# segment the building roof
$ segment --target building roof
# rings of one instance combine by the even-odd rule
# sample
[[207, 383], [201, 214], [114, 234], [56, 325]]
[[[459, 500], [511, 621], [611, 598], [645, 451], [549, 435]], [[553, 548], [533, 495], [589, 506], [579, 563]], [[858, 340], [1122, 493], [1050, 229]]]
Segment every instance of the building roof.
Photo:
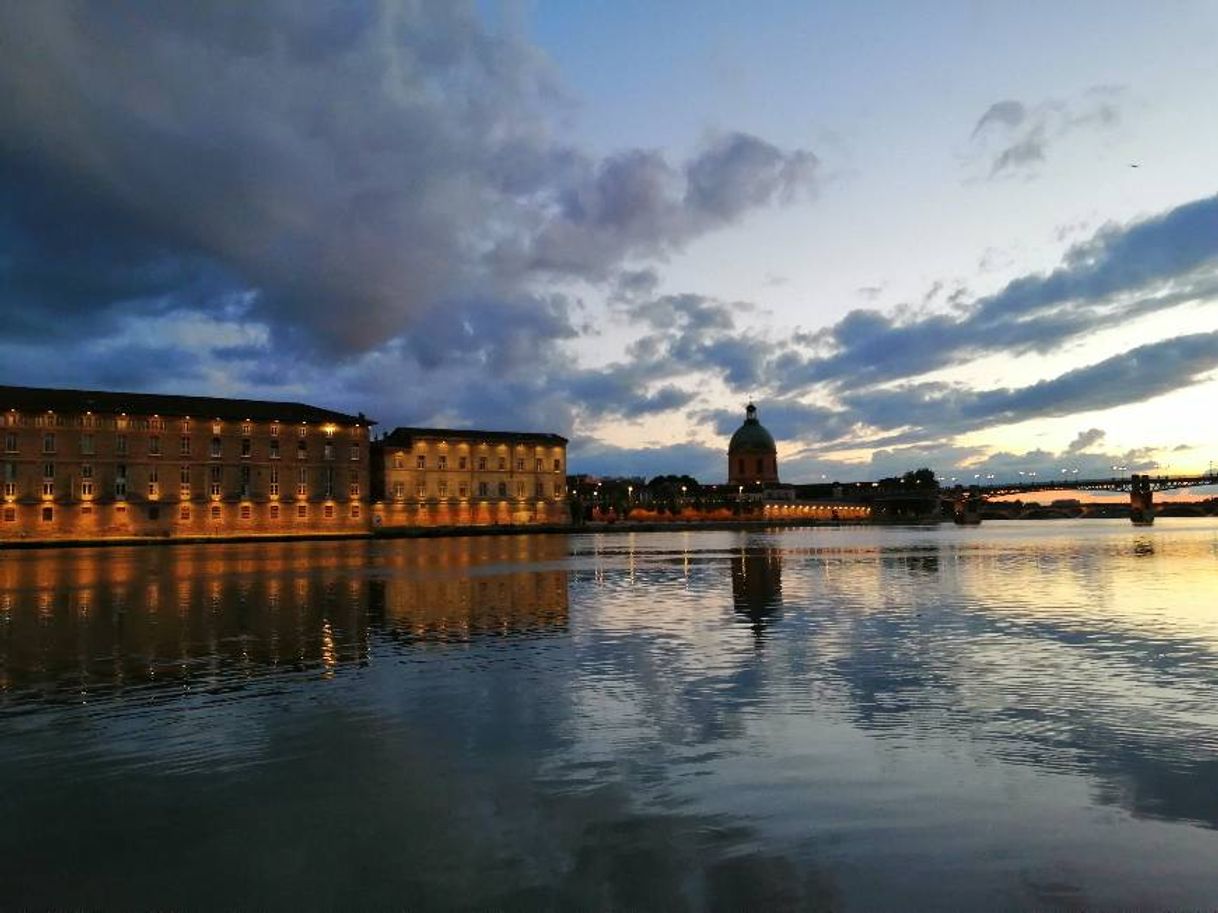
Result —
[[757, 417], [757, 411], [754, 404], [749, 403], [746, 408], [746, 418], [743, 424], [733, 435], [729, 444], [729, 454], [744, 453], [761, 453], [772, 454], [776, 453], [776, 445], [772, 436], [765, 427], [761, 425]]
[[567, 438], [551, 433], [519, 432], [467, 429], [453, 429], [410, 427], [399, 427], [377, 442], [392, 447], [411, 447], [415, 437], [426, 438], [436, 438], [480, 442], [511, 442], [526, 441], [565, 446], [568, 442]]
[[60, 412], [172, 416], [294, 423], [326, 423], [372, 425], [377, 423], [361, 414], [351, 415], [300, 403], [221, 398], [215, 397], [41, 388], [0, 385], [0, 411], [16, 410], [23, 413]]

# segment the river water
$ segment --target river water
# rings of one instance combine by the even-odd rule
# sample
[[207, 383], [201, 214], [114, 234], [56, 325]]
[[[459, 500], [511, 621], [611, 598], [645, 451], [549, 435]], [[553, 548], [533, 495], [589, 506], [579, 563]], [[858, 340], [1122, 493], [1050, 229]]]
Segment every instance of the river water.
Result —
[[990, 522], [979, 528], [857, 528], [0, 551], [0, 909], [388, 909], [627, 910], [1190, 909], [1218, 904], [1218, 523], [1203, 519], [1162, 521], [1149, 531], [1118, 521]]

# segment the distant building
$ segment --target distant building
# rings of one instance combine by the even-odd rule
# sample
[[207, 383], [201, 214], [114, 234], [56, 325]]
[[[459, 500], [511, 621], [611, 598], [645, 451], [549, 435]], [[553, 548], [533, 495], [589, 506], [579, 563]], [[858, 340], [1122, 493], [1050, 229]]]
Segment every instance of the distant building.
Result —
[[745, 421], [730, 439], [728, 454], [728, 475], [729, 485], [746, 486], [778, 482], [776, 446], [773, 437], [757, 418], [757, 407], [751, 402], [747, 405]]
[[401, 427], [373, 443], [373, 472], [374, 526], [382, 529], [451, 526], [567, 524], [570, 520], [566, 489], [566, 439], [557, 434]]
[[25, 539], [96, 539], [142, 537], [351, 534], [369, 531], [369, 419], [302, 404], [204, 397], [0, 386], [0, 466], [4, 485], [0, 492], [0, 542]]

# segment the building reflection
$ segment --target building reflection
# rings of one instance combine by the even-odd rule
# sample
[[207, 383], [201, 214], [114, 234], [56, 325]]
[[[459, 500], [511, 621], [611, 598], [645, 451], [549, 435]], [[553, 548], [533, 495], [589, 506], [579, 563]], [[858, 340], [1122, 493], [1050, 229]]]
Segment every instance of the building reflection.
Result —
[[568, 573], [561, 563], [567, 558], [566, 536], [492, 536], [484, 537], [418, 540], [394, 552], [387, 562], [389, 572], [372, 581], [370, 619], [393, 634], [431, 640], [461, 639], [476, 635], [512, 635], [565, 630], [568, 623]]
[[88, 700], [126, 688], [175, 686], [186, 690], [238, 687], [247, 679], [278, 671], [332, 675], [342, 667], [368, 663], [378, 636], [407, 630], [412, 636], [445, 639], [476, 634], [498, 635], [566, 628], [567, 582], [564, 569], [535, 569], [536, 563], [565, 555], [563, 537], [487, 537], [421, 541], [295, 542], [115, 549], [64, 549], [10, 553], [0, 559], [0, 700]]
[[734, 608], [737, 614], [750, 621], [758, 633], [780, 613], [782, 605], [782, 556], [780, 550], [769, 548], [746, 548], [733, 556], [731, 567], [732, 595]]

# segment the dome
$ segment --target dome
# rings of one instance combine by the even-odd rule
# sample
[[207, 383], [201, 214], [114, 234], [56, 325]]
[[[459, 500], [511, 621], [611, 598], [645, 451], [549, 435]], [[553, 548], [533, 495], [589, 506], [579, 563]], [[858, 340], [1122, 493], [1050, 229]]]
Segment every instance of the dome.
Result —
[[750, 402], [746, 409], [746, 417], [744, 423], [733, 435], [729, 444], [729, 454], [742, 453], [755, 453], [772, 454], [776, 453], [776, 446], [773, 437], [763, 425], [758, 420], [756, 407]]

